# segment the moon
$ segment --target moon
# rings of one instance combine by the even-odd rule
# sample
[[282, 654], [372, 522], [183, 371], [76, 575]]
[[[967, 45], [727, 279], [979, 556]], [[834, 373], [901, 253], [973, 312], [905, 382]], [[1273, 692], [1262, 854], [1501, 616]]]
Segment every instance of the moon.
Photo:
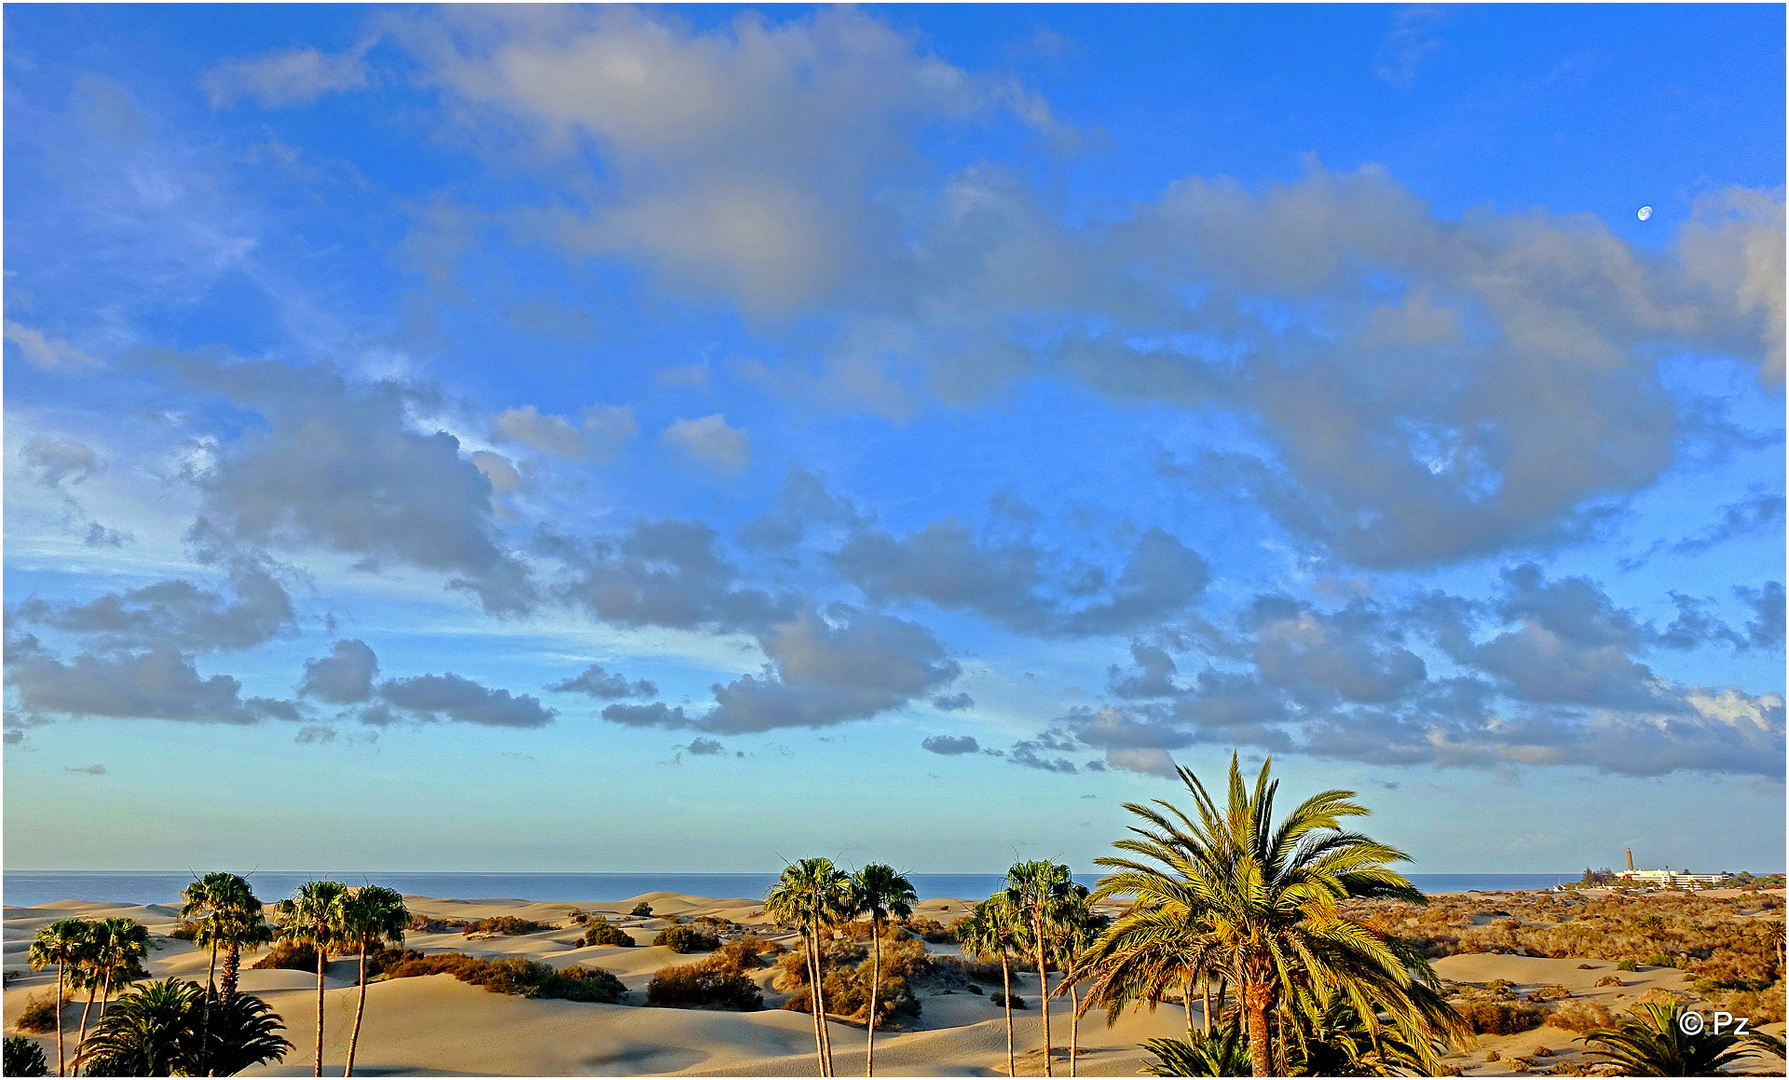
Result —
[[1638, 219], [1642, 221], [1647, 221], [1652, 215], [1654, 209], [1650, 206], [1642, 206], [1637, 213]]

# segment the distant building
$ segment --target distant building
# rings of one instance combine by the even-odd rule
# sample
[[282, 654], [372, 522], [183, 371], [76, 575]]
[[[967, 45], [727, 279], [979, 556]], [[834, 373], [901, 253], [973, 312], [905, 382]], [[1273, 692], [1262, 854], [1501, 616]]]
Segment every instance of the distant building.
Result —
[[1724, 874], [1710, 875], [1701, 875], [1691, 874], [1686, 871], [1675, 872], [1668, 869], [1656, 870], [1635, 870], [1631, 848], [1627, 852], [1627, 870], [1615, 873], [1618, 880], [1626, 883], [1652, 885], [1687, 885], [1718, 884], [1728, 876]]

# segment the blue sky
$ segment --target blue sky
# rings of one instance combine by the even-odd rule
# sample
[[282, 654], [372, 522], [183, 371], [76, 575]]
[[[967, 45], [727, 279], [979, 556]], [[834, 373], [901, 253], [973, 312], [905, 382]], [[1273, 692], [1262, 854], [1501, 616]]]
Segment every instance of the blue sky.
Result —
[[1772, 6], [602, 8], [156, 7], [9, 7], [6, 12], [6, 856], [9, 867], [760, 871], [812, 852], [933, 872], [1000, 870], [1017, 855], [1089, 864], [1122, 830], [1125, 800], [1176, 797], [1175, 764], [1205, 775], [1271, 754], [1289, 795], [1345, 785], [1375, 810], [1369, 828], [1431, 872], [1564, 871], [1618, 861], [1780, 871], [1784, 844], [1784, 12]]

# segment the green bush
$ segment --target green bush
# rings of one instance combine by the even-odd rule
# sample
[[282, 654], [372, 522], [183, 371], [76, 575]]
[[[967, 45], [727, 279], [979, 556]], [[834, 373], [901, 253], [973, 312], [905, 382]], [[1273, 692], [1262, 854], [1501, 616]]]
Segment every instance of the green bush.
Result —
[[1544, 1018], [1543, 1011], [1532, 1006], [1498, 1001], [1469, 1001], [1455, 1006], [1461, 1017], [1479, 1034], [1514, 1034], [1540, 1026]]
[[552, 925], [510, 916], [498, 916], [467, 922], [462, 926], [462, 935], [469, 937], [478, 934], [493, 934], [509, 936], [527, 935], [555, 929]]
[[577, 947], [604, 946], [616, 946], [631, 947], [636, 944], [632, 936], [618, 927], [612, 925], [599, 915], [587, 921], [585, 934], [581, 936], [577, 943]]
[[656, 973], [648, 984], [646, 1005], [657, 1007], [741, 1010], [755, 1011], [763, 1007], [762, 992], [753, 980], [738, 968], [716, 956], [700, 962], [665, 968]]
[[3, 1071], [6, 1076], [34, 1077], [47, 1075], [48, 1071], [46, 1057], [41, 1044], [36, 1040], [20, 1036], [6, 1036], [3, 1045]]
[[617, 1003], [626, 989], [619, 979], [607, 971], [573, 965], [558, 971], [546, 964], [517, 957], [486, 959], [459, 953], [440, 953], [402, 959], [385, 969], [385, 975], [394, 979], [445, 973], [467, 983], [484, 987], [489, 992], [532, 998], [559, 998], [575, 1001]]
[[180, 940], [192, 941], [196, 938], [198, 927], [196, 923], [183, 919], [177, 923], [176, 927], [166, 935], [170, 938]]
[[1630, 959], [1623, 959], [1617, 965], [1617, 970], [1624, 972], [1635, 972], [1638, 970], [1635, 962]]
[[[1023, 1010], [1028, 1007], [1025, 999], [1015, 994], [1010, 996], [1011, 1007], [1015, 1010]], [[1005, 1006], [1009, 999], [1004, 993], [994, 992], [989, 999], [991, 1004], [998, 1006]]]
[[275, 944], [251, 966], [256, 969], [280, 969], [316, 972], [318, 959], [315, 947], [307, 943], [280, 942]]
[[641, 900], [630, 912], [630, 917], [649, 918], [654, 914], [651, 905], [647, 902]]
[[718, 937], [691, 926], [672, 926], [664, 929], [654, 938], [652, 944], [665, 946], [680, 954], [714, 951], [720, 944]]
[[717, 959], [740, 969], [745, 970], [768, 966], [763, 957], [784, 953], [784, 947], [779, 943], [762, 938], [754, 934], [749, 934], [719, 946], [715, 953]]
[[31, 997], [27, 1002], [15, 1026], [21, 1031], [37, 1033], [54, 1031], [56, 1027], [56, 1013], [57, 1005], [54, 989], [47, 994]]
[[1644, 963], [1649, 966], [1666, 967], [1677, 967], [1677, 962], [1674, 957], [1661, 953], [1655, 953], [1645, 959]]

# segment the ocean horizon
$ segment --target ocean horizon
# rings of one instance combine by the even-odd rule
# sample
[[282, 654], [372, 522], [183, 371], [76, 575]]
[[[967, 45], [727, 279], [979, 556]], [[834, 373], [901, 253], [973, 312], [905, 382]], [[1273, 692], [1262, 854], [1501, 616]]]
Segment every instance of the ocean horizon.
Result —
[[[289, 896], [301, 882], [318, 879], [387, 886], [405, 894], [470, 900], [502, 898], [549, 902], [611, 903], [654, 891], [722, 898], [759, 898], [777, 880], [777, 873], [470, 872], [260, 871], [245, 873], [258, 897], [269, 902]], [[139, 904], [175, 903], [182, 889], [197, 875], [189, 871], [6, 871], [0, 898], [7, 907], [27, 907], [67, 900]], [[1429, 894], [1539, 890], [1579, 879], [1577, 873], [1433, 874], [1406, 874], [1415, 887]], [[991, 895], [1004, 881], [1003, 874], [909, 874], [909, 878], [921, 900], [948, 898], [975, 899]], [[1092, 888], [1099, 874], [1074, 874], [1075, 880]]]

